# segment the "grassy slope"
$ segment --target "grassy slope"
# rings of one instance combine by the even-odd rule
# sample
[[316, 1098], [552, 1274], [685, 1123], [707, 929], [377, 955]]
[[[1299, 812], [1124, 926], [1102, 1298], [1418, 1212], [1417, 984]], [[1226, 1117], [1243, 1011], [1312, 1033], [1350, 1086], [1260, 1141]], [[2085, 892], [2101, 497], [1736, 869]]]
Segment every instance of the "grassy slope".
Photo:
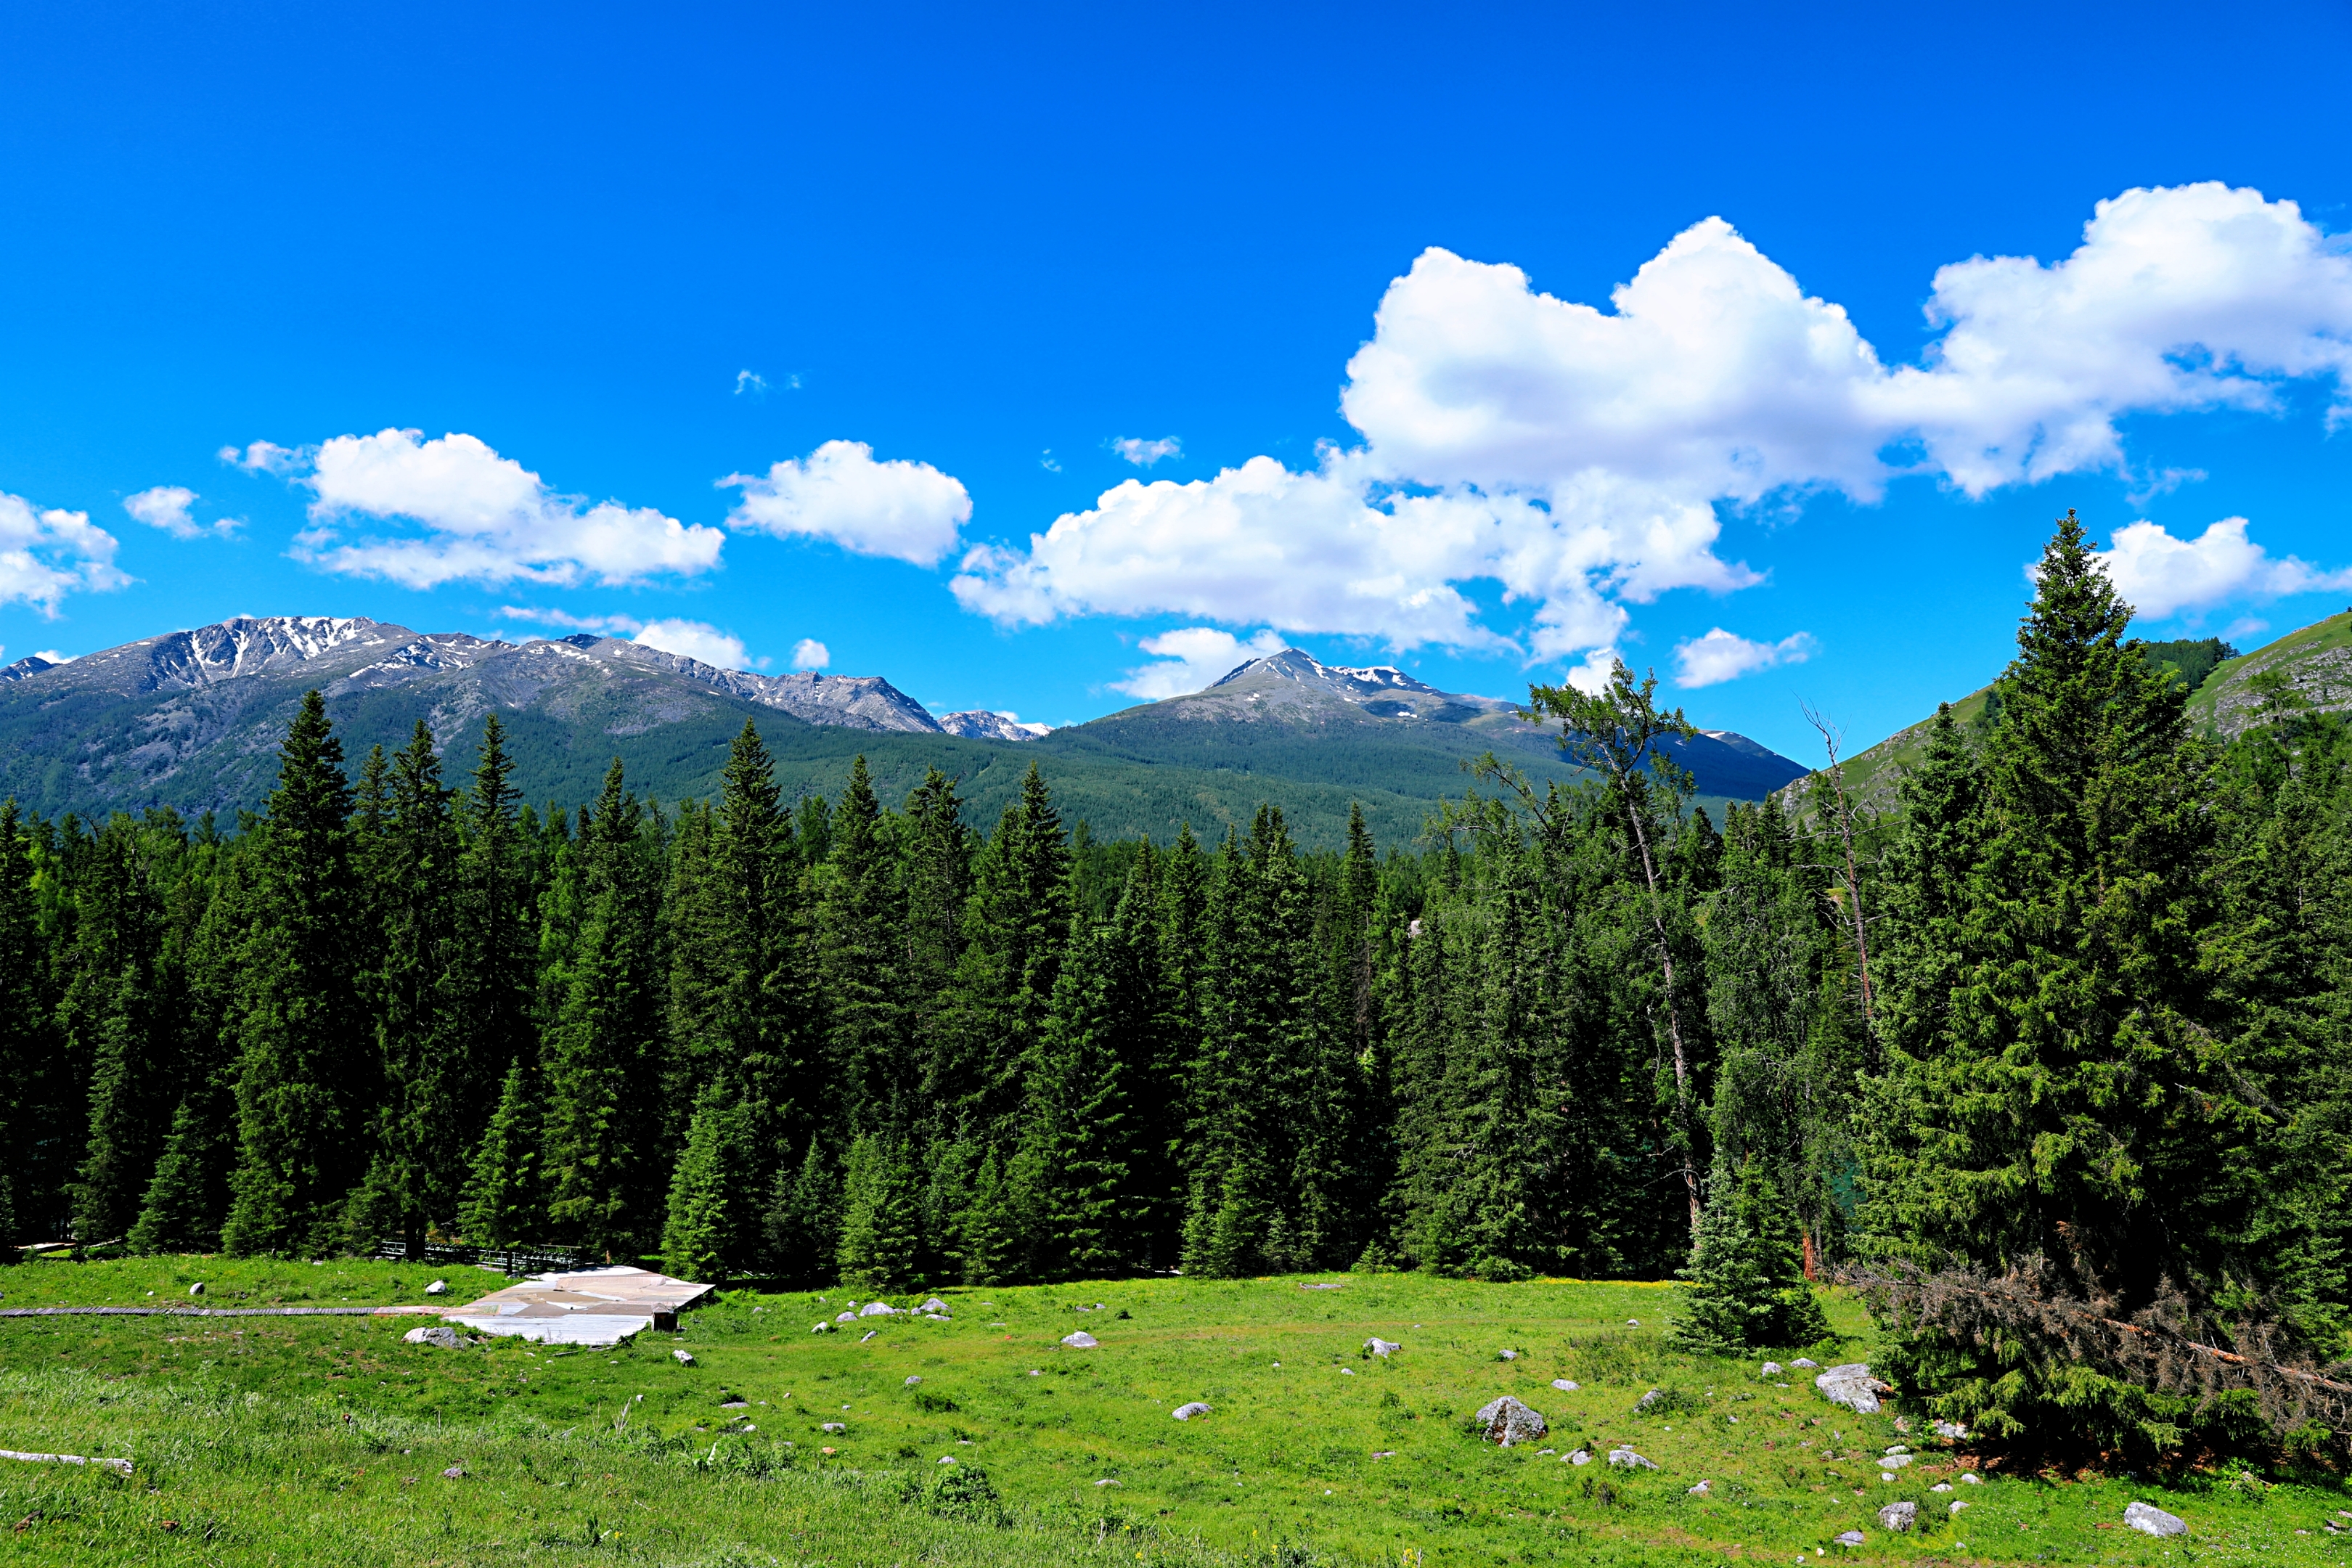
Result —
[[[1946, 1495], [1928, 1489], [1968, 1459], [1927, 1443], [1924, 1461], [1885, 1483], [1866, 1458], [1900, 1439], [1891, 1416], [1857, 1417], [1736, 1363], [1673, 1355], [1657, 1338], [1672, 1288], [1556, 1281], [1497, 1287], [1384, 1275], [1308, 1291], [1298, 1279], [1127, 1282], [950, 1293], [952, 1324], [892, 1320], [870, 1341], [808, 1329], [846, 1298], [733, 1292], [666, 1335], [608, 1352], [549, 1352], [511, 1341], [451, 1352], [399, 1343], [414, 1320], [0, 1320], [0, 1447], [135, 1457], [135, 1482], [52, 1467], [0, 1465], [0, 1516], [34, 1522], [0, 1537], [0, 1563], [572, 1563], [1205, 1562], [1301, 1546], [1324, 1563], [1696, 1563], [1811, 1553], [1849, 1527], [1870, 1531], [1863, 1560], [2166, 1563], [2164, 1544], [2112, 1528], [2131, 1497], [2149, 1497], [2191, 1521], [2184, 1559], [2299, 1564], [2346, 1561], [2319, 1520], [2348, 1502], [2338, 1491], [2005, 1478]], [[257, 1265], [163, 1259], [0, 1269], [7, 1304], [179, 1300], [199, 1276], [215, 1301], [414, 1300], [426, 1275], [400, 1264]], [[1556, 1448], [1629, 1441], [1664, 1468], [1630, 1477], [1479, 1442], [1461, 1418], [1507, 1392], [1549, 1417]], [[992, 1530], [935, 1517], [901, 1498], [942, 1474], [941, 1456], [984, 1468], [1013, 1508], [1012, 1526]], [[1887, 1537], [1870, 1515], [1895, 1497], [1922, 1503], [1922, 1535]], [[1686, 1391], [1693, 1413], [1653, 1419], [1630, 1413], [1648, 1386]], [[1845, 1300], [1832, 1308], [1851, 1353], [1866, 1354], [1867, 1323]], [[1371, 1333], [1403, 1342], [1391, 1363], [1361, 1358]], [[1197, 1397], [1214, 1414], [1180, 1426], [1169, 1410]], [[1103, 1342], [1090, 1352], [1058, 1345], [1077, 1326]], [[1943, 1507], [1956, 1494], [1973, 1505], [1955, 1523]], [[459, 1291], [491, 1277], [452, 1270]]]
[[2254, 676], [2281, 665], [2292, 671], [2298, 690], [2311, 705], [2334, 710], [2352, 706], [2352, 611], [2294, 631], [2259, 648], [2219, 665], [2189, 700], [2190, 720], [2200, 732], [2229, 737], [2243, 728], [2255, 702], [2249, 683]]

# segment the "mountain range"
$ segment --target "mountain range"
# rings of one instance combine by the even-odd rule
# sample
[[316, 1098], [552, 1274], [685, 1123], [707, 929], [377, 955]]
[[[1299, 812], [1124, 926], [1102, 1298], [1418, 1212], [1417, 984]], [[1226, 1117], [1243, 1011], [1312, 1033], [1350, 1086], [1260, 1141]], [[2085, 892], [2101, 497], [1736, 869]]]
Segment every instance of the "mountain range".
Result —
[[[1207, 689], [1053, 731], [979, 709], [938, 719], [885, 679], [802, 673], [773, 677], [725, 669], [627, 640], [587, 635], [513, 643], [357, 618], [246, 617], [141, 640], [62, 663], [30, 657], [0, 669], [0, 790], [43, 816], [173, 806], [187, 814], [258, 809], [275, 780], [277, 748], [305, 691], [320, 689], [353, 768], [371, 745], [396, 748], [424, 721], [453, 781], [473, 765], [485, 714], [499, 712], [526, 798], [564, 807], [592, 796], [615, 754], [638, 791], [671, 800], [712, 793], [730, 742], [751, 717], [775, 756], [786, 795], [839, 790], [854, 755], [866, 754], [885, 799], [899, 798], [933, 765], [952, 774], [983, 826], [1012, 799], [1031, 758], [1042, 763], [1067, 817], [1103, 836], [1171, 836], [1186, 821], [1206, 837], [1247, 819], [1262, 799], [1282, 806], [1303, 843], [1336, 843], [1355, 801], [1385, 843], [1410, 841], [1439, 797], [1462, 793], [1467, 763], [1490, 750], [1539, 782], [1576, 777], [1549, 733], [1502, 700], [1444, 692], [1392, 667], [1331, 667], [1296, 648], [1245, 662]], [[1716, 731], [1677, 747], [1704, 800], [1758, 799], [1804, 771], [1747, 738]]]

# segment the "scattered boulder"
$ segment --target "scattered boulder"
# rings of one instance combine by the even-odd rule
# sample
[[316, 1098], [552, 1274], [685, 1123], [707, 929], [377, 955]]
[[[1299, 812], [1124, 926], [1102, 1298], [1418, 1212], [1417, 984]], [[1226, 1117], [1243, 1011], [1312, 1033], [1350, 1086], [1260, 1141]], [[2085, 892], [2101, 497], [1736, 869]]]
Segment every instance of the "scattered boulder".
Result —
[[912, 1387], [919, 1384], [925, 1380], [919, 1375], [910, 1374], [904, 1381], [904, 1386]]
[[1063, 1338], [1060, 1342], [1065, 1346], [1080, 1349], [1097, 1348], [1099, 1342], [1095, 1336], [1083, 1331], [1077, 1331]]
[[1760, 1367], [1759, 1375], [1763, 1377], [1775, 1377], [1780, 1374], [1784, 1369], [1778, 1362], [1766, 1361]]
[[835, 1331], [835, 1324], [829, 1321], [820, 1321], [814, 1325], [812, 1331], [815, 1333], [827, 1333]]
[[1574, 1381], [1564, 1379], [1555, 1379], [1549, 1385], [1557, 1391], [1570, 1393], [1579, 1391], [1580, 1385]]
[[1097, 1488], [1119, 1486], [1123, 1484], [1117, 1478], [1105, 1478], [1097, 1480], [1093, 1483]]
[[950, 1310], [949, 1304], [935, 1296], [922, 1302], [919, 1310], [926, 1314], [950, 1315]]
[[1640, 1322], [1638, 1319], [1629, 1319], [1627, 1321], [1627, 1326], [1636, 1328], [1640, 1327]]
[[687, 1350], [680, 1348], [672, 1350], [673, 1359], [683, 1366], [690, 1366], [696, 1364], [695, 1357]]
[[1901, 1452], [1891, 1452], [1882, 1457], [1877, 1462], [1882, 1470], [1891, 1471], [1914, 1463], [1914, 1456]]
[[1866, 1542], [1865, 1533], [1858, 1530], [1851, 1530], [1842, 1532], [1833, 1539], [1833, 1543], [1847, 1548], [1859, 1548]]
[[870, 1317], [898, 1315], [899, 1310], [892, 1308], [886, 1302], [877, 1300], [868, 1302], [857, 1311], [858, 1317]]
[[1579, 1448], [1568, 1456], [1563, 1462], [1579, 1467], [1590, 1464], [1592, 1457], [1589, 1451], [1583, 1448]]
[[822, 1424], [822, 1430], [829, 1434], [840, 1434], [845, 1432], [845, 1423], [838, 1422], [828, 1422]]
[[1513, 1396], [1505, 1395], [1488, 1403], [1475, 1413], [1475, 1419], [1486, 1426], [1489, 1439], [1506, 1447], [1541, 1437], [1548, 1432], [1548, 1424], [1542, 1415]]
[[1693, 1487], [1686, 1489], [1687, 1494], [1703, 1497], [1710, 1495], [1710, 1482], [1703, 1480]]
[[465, 1479], [466, 1473], [460, 1465], [452, 1465], [441, 1472], [443, 1478], [453, 1480]]
[[470, 1345], [472, 1341], [447, 1325], [437, 1324], [411, 1330], [402, 1337], [404, 1342], [454, 1350]]
[[1846, 1363], [1827, 1370], [1814, 1379], [1817, 1387], [1830, 1402], [1863, 1415], [1875, 1414], [1881, 1409], [1878, 1394], [1893, 1392], [1892, 1386], [1872, 1376], [1867, 1363]]
[[1609, 1452], [1607, 1458], [1608, 1463], [1613, 1468], [1631, 1469], [1639, 1468], [1660, 1469], [1659, 1465], [1641, 1455], [1629, 1446], [1622, 1446]]
[[1664, 1397], [1664, 1391], [1658, 1388], [1653, 1387], [1638, 1401], [1634, 1408], [1636, 1413], [1648, 1413]]
[[205, 1293], [205, 1287], [203, 1282], [199, 1281], [190, 1285], [187, 1294], [192, 1298], [200, 1297]]
[[1949, 1492], [1953, 1490], [1951, 1484], [1947, 1482], [1938, 1482], [1930, 1488], [1931, 1492], [1941, 1494]]
[[1819, 1363], [1808, 1358], [1798, 1358], [1789, 1364], [1793, 1368], [1809, 1370], [1817, 1368]]
[[425, 1292], [427, 1296], [439, 1296], [448, 1294], [449, 1288], [446, 1279], [436, 1279], [425, 1286]]
[[1498, 1359], [1507, 1362], [1516, 1361], [1518, 1357], [1519, 1352], [1512, 1349], [1504, 1349], [1498, 1352]]
[[853, 1323], [857, 1321], [858, 1313], [846, 1310], [835, 1316], [835, 1321], [843, 1324]]
[[1181, 1421], [1187, 1421], [1197, 1416], [1211, 1413], [1213, 1407], [1204, 1403], [1196, 1401], [1179, 1405], [1172, 1413], [1173, 1418]]
[[2145, 1501], [2134, 1501], [2126, 1508], [2123, 1521], [2128, 1527], [2152, 1536], [2163, 1538], [2183, 1535], [2188, 1532], [2188, 1526], [2182, 1519]]
[[1385, 1341], [1376, 1336], [1367, 1340], [1363, 1347], [1366, 1352], [1379, 1358], [1384, 1359], [1396, 1351], [1402, 1348], [1401, 1342]]
[[1948, 1509], [1948, 1513], [1955, 1518], [1962, 1510], [1970, 1505], [1964, 1499], [1949, 1502]]
[[1967, 1438], [1969, 1434], [1966, 1428], [1958, 1425], [1946, 1421], [1937, 1421], [1932, 1429], [1938, 1437], [1953, 1440], [1962, 1440]]
[[719, 1407], [722, 1409], [749, 1409], [749, 1401], [737, 1396], [729, 1398], [721, 1401]]
[[878, 1330], [868, 1330], [861, 1338], [859, 1342], [862, 1344], [869, 1341], [878, 1333]]
[[1963, 1484], [1980, 1485], [1984, 1484], [1981, 1477], [1973, 1471], [1964, 1471], [1959, 1476], [1959, 1479]]
[[1877, 1510], [1876, 1518], [1882, 1528], [1892, 1532], [1902, 1532], [1911, 1531], [1917, 1522], [1918, 1506], [1916, 1502], [1903, 1500], [1889, 1503]]
[[1302, 1283], [1299, 1289], [1310, 1290], [1322, 1290], [1343, 1289], [1344, 1282], [1315, 1282], [1313, 1283]]

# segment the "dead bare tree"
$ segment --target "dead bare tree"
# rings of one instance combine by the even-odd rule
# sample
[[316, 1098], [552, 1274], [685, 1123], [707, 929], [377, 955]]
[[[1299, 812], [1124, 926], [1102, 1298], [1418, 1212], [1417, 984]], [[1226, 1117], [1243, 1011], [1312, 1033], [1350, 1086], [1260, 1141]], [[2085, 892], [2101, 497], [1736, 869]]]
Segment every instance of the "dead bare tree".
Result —
[[1829, 765], [1815, 777], [1826, 780], [1834, 814], [1834, 826], [1843, 851], [1842, 877], [1858, 963], [1860, 1002], [1865, 1033], [1874, 1038], [1874, 1000], [1869, 967], [1866, 918], [1859, 873], [1850, 799], [1845, 788], [1840, 751], [1843, 731], [1807, 701], [1800, 705], [1806, 721], [1822, 735]]

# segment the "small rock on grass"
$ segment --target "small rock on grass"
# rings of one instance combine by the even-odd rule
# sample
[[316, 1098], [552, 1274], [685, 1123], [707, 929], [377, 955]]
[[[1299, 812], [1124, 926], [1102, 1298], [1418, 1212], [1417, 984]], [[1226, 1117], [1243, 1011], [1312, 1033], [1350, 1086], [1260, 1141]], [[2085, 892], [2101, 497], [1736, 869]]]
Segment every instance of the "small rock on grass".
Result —
[[2169, 1537], [2186, 1534], [2189, 1527], [2182, 1519], [2145, 1501], [2133, 1501], [2125, 1510], [2124, 1521], [2128, 1527], [2152, 1536]]
[[435, 1279], [425, 1288], [425, 1294], [431, 1296], [439, 1296], [448, 1294], [449, 1288], [446, 1279]]
[[690, 1366], [696, 1364], [695, 1358], [690, 1352], [681, 1348], [673, 1350], [672, 1353], [673, 1359], [682, 1365]]
[[912, 1387], [918, 1385], [923, 1382], [922, 1376], [910, 1374], [904, 1380], [904, 1386]]
[[837, 1434], [845, 1432], [845, 1423], [836, 1422], [828, 1422], [822, 1424], [822, 1430], [829, 1434]]
[[190, 1285], [187, 1294], [192, 1298], [200, 1297], [205, 1293], [205, 1287], [203, 1282], [199, 1281]]
[[1385, 1358], [1402, 1348], [1401, 1342], [1386, 1341], [1376, 1336], [1367, 1340], [1363, 1347], [1366, 1352], [1380, 1358]]
[[1866, 1542], [1865, 1533], [1858, 1530], [1851, 1530], [1842, 1532], [1833, 1539], [1833, 1543], [1846, 1548], [1859, 1548]]
[[454, 1350], [470, 1345], [472, 1341], [446, 1325], [432, 1325], [411, 1330], [403, 1336], [404, 1342], [429, 1345], [438, 1348]]
[[1204, 1403], [1196, 1401], [1179, 1405], [1172, 1413], [1174, 1418], [1181, 1421], [1189, 1421], [1196, 1416], [1211, 1413], [1213, 1407]]
[[1798, 1358], [1789, 1364], [1793, 1368], [1809, 1370], [1817, 1368], [1819, 1363], [1808, 1358]]
[[859, 1343], [864, 1343], [869, 1341], [878, 1333], [878, 1330], [868, 1330], [861, 1338]]
[[1548, 1432], [1548, 1424], [1543, 1416], [1515, 1397], [1505, 1395], [1488, 1403], [1475, 1413], [1475, 1419], [1486, 1427], [1489, 1439], [1506, 1447], [1541, 1437]]
[[1882, 1528], [1893, 1532], [1906, 1531], [1914, 1528], [1917, 1521], [1918, 1506], [1915, 1502], [1905, 1500], [1889, 1503], [1878, 1510], [1876, 1517]]
[[1579, 1467], [1590, 1464], [1592, 1455], [1587, 1450], [1580, 1447], [1564, 1458], [1563, 1462]]
[[1710, 1483], [1705, 1479], [1687, 1489], [1688, 1494], [1704, 1497], [1710, 1495]]
[[445, 1479], [456, 1480], [465, 1479], [465, 1472], [460, 1465], [452, 1465], [440, 1473]]
[[1608, 1463], [1613, 1468], [1631, 1469], [1639, 1468], [1660, 1469], [1658, 1464], [1639, 1454], [1629, 1446], [1622, 1446], [1607, 1454]]
[[1780, 1363], [1768, 1361], [1760, 1366], [1759, 1375], [1767, 1378], [1778, 1376], [1784, 1370]]
[[1892, 1391], [1891, 1386], [1874, 1377], [1867, 1363], [1847, 1363], [1824, 1371], [1814, 1380], [1816, 1386], [1829, 1401], [1861, 1415], [1876, 1414], [1881, 1407], [1878, 1394]]
[[1953, 1517], [1970, 1505], [1965, 1500], [1955, 1500], [1948, 1504], [1948, 1512]]
[[1066, 1347], [1082, 1349], [1097, 1347], [1099, 1342], [1095, 1336], [1083, 1331], [1079, 1331], [1064, 1337], [1060, 1342]]

